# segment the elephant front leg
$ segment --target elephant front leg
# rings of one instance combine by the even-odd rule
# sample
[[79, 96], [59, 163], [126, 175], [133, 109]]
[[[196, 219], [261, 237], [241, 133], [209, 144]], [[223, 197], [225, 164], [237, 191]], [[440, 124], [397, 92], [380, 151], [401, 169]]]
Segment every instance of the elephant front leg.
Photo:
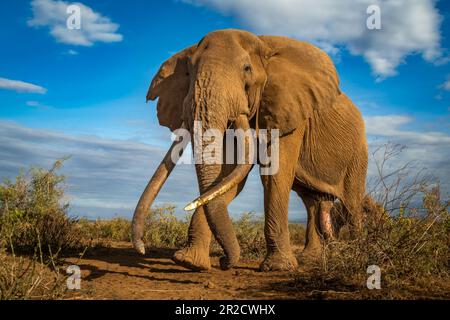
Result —
[[277, 173], [270, 175], [261, 176], [264, 188], [265, 227], [264, 228], [267, 250], [266, 256], [260, 267], [260, 271], [291, 270], [297, 267], [297, 260], [292, 251], [290, 243], [290, 235], [288, 225], [288, 216], [289, 198], [294, 179], [295, 170], [298, 160], [300, 145], [302, 131], [298, 129], [291, 134], [280, 139], [279, 148], [279, 169]]
[[188, 243], [186, 247], [180, 250], [176, 251], [172, 259], [176, 263], [186, 268], [196, 271], [203, 271], [210, 270], [211, 266], [209, 254], [211, 237], [211, 232], [207, 222], [203, 207], [199, 207], [193, 214], [189, 228], [188, 239]]
[[267, 178], [265, 184], [267, 187], [265, 193], [265, 225], [264, 229], [267, 251], [266, 257], [259, 267], [261, 271], [291, 270], [297, 267], [297, 260], [292, 251], [290, 243], [290, 235], [288, 225], [288, 209], [290, 188], [280, 188], [279, 181], [271, 178]]
[[[209, 255], [210, 249], [211, 235], [212, 235], [203, 206], [195, 210], [191, 221], [188, 236], [188, 243], [186, 247], [176, 252], [172, 258], [174, 262], [189, 269], [196, 271], [205, 271], [211, 269], [211, 264]], [[241, 192], [246, 182], [246, 177], [240, 184], [232, 189], [223, 196], [226, 206]], [[231, 166], [226, 169], [231, 172], [234, 167]], [[223, 258], [221, 262], [226, 263]]]

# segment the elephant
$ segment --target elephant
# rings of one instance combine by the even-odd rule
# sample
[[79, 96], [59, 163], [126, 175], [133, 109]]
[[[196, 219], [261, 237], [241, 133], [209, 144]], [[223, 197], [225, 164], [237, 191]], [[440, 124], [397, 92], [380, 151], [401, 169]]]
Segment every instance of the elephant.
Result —
[[[279, 129], [279, 170], [273, 175], [260, 175], [264, 193], [264, 230], [267, 252], [260, 266], [260, 271], [289, 270], [298, 266], [298, 261], [291, 248], [288, 224], [288, 206], [291, 189], [302, 199], [307, 211], [306, 243], [302, 255], [305, 259], [317, 257], [321, 253], [323, 241], [333, 237], [335, 232], [330, 213], [336, 200], [341, 203], [353, 234], [357, 236], [362, 224], [362, 200], [365, 194], [368, 154], [364, 122], [360, 111], [340, 89], [338, 75], [332, 60], [324, 51], [309, 43], [280, 36], [259, 36], [244, 30], [226, 29], [210, 32], [196, 44], [177, 53], [164, 62], [151, 82], [147, 95], [147, 101], [157, 99], [157, 115], [160, 125], [167, 127], [172, 131], [182, 127], [192, 133], [194, 121], [201, 121], [203, 131], [213, 127], [223, 132], [228, 128]], [[201, 271], [211, 269], [209, 248], [212, 234], [224, 250], [224, 256], [220, 258], [220, 267], [225, 270], [235, 266], [240, 258], [240, 249], [227, 207], [243, 188], [252, 164], [203, 164], [195, 164], [200, 196], [188, 207], [196, 209], [190, 222], [187, 246], [174, 254], [173, 259], [176, 263], [192, 270]], [[138, 252], [145, 254], [142, 238], [144, 218], [156, 196], [175, 165], [170, 159], [170, 154], [179, 142], [175, 141], [146, 187], [135, 210], [132, 226], [132, 242]]]

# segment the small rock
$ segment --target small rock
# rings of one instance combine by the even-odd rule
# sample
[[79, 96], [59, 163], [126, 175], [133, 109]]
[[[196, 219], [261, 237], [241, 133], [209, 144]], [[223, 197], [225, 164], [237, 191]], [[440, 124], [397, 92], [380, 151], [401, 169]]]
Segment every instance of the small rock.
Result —
[[209, 280], [205, 286], [205, 288], [212, 289], [216, 288], [216, 285], [212, 282], [210, 281]]

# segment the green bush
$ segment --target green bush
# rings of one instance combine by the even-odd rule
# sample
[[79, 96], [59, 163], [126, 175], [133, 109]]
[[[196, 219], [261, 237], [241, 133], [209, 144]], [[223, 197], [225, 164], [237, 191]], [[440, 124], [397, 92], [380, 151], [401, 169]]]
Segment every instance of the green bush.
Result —
[[67, 216], [68, 204], [63, 204], [64, 189], [62, 185], [65, 177], [56, 173], [61, 166], [63, 161], [57, 161], [50, 170], [32, 168], [27, 176], [22, 172], [16, 177], [15, 181], [5, 180], [0, 186], [0, 246], [8, 248], [14, 247], [17, 251], [34, 251], [39, 245], [44, 252], [52, 253], [69, 250], [80, 249], [79, 238], [75, 228], [77, 221]]
[[325, 244], [322, 258], [313, 262], [309, 274], [298, 274], [296, 281], [299, 286], [303, 286], [307, 283], [316, 289], [321, 289], [337, 287], [340, 291], [344, 288], [361, 291], [369, 297], [381, 293], [366, 289], [367, 267], [371, 265], [376, 265], [380, 267], [382, 276], [382, 286], [385, 290], [383, 294], [385, 298], [398, 298], [400, 293], [404, 298], [408, 290], [415, 290], [419, 292], [433, 291], [437, 290], [447, 283], [447, 290], [449, 289], [448, 280], [450, 273], [450, 215], [448, 209], [448, 204], [440, 202], [436, 196], [436, 189], [425, 191], [422, 210], [404, 208], [400, 214], [392, 217], [379, 206], [372, 204], [366, 207], [366, 223], [363, 233], [356, 239], [342, 239]]
[[237, 238], [241, 248], [242, 256], [250, 258], [257, 258], [262, 257], [266, 254], [266, 249], [264, 233], [264, 221], [261, 219], [255, 219], [254, 213], [251, 212], [242, 214], [238, 220], [233, 223], [235, 230]]
[[[67, 216], [68, 204], [63, 204], [64, 190], [63, 186], [64, 176], [55, 173], [61, 167], [62, 161], [57, 161], [50, 170], [31, 168], [26, 176], [23, 171], [16, 177], [14, 181], [6, 180], [0, 185], [0, 261], [0, 300], [11, 299], [54, 299], [62, 297], [65, 291], [65, 276], [60, 273], [56, 260], [60, 252], [65, 252], [69, 250], [81, 249], [76, 227], [77, 221]], [[29, 254], [19, 256], [24, 253]]]
[[182, 248], [187, 242], [188, 229], [191, 216], [186, 216], [184, 221], [177, 219], [174, 214], [175, 208], [176, 207], [168, 205], [168, 206], [153, 208], [145, 221], [144, 233], [143, 240], [147, 247], [158, 248]]
[[85, 244], [94, 247], [100, 246], [109, 247], [112, 241], [131, 241], [131, 221], [121, 217], [116, 217], [110, 220], [104, 220], [98, 219], [94, 221], [91, 221], [85, 218], [79, 219], [77, 226], [79, 236]]
[[304, 243], [305, 245], [306, 230], [304, 225], [299, 223], [290, 223], [289, 225], [289, 229], [291, 241], [291, 244], [298, 247], [298, 249], [303, 249]]

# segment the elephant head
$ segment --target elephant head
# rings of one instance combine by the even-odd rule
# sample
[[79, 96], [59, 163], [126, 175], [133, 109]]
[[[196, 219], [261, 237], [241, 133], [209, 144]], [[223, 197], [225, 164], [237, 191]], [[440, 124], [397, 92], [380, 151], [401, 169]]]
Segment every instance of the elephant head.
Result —
[[[192, 134], [194, 121], [201, 121], [202, 131], [213, 129], [223, 132], [231, 125], [245, 129], [251, 126], [267, 129], [278, 129], [281, 136], [289, 134], [313, 115], [314, 111], [331, 105], [339, 92], [337, 75], [333, 64], [327, 55], [312, 45], [291, 40], [287, 38], [258, 36], [248, 32], [239, 30], [220, 30], [208, 34], [196, 45], [188, 48], [173, 56], [163, 64], [151, 83], [147, 97], [148, 101], [159, 97], [157, 108], [159, 123], [173, 130], [185, 126]], [[252, 166], [248, 164], [237, 165], [232, 173], [223, 177], [221, 164], [195, 164], [201, 196], [188, 206], [188, 210], [204, 205], [208, 222], [216, 238], [222, 246], [230, 261], [234, 261], [239, 255], [239, 247], [225, 206], [221, 201], [221, 195], [245, 178]], [[143, 253], [142, 234], [143, 217], [174, 166], [169, 159], [169, 151], [141, 197], [133, 219], [133, 242], [136, 249]]]

